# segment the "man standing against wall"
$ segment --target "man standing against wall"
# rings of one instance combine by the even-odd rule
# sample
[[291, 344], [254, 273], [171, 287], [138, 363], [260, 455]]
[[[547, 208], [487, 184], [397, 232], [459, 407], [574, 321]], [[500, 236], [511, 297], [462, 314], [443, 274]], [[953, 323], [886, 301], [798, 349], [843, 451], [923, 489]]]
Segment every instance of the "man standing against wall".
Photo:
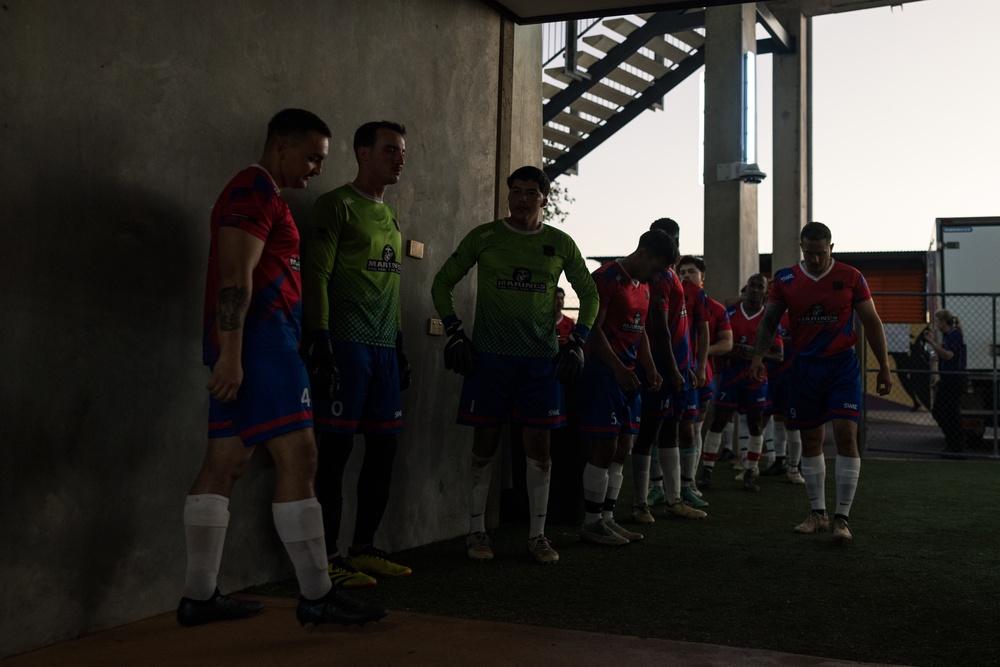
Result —
[[302, 623], [363, 623], [384, 617], [386, 608], [350, 600], [333, 590], [326, 571], [322, 510], [313, 493], [316, 448], [312, 427], [311, 399], [307, 374], [297, 350], [300, 336], [301, 284], [299, 273], [299, 234], [280, 190], [288, 187], [305, 189], [308, 179], [319, 174], [328, 152], [330, 130], [317, 116], [302, 109], [285, 109], [270, 120], [264, 152], [260, 162], [240, 172], [227, 186], [213, 207], [205, 307], [204, 362], [211, 368], [208, 447], [204, 462], [185, 502], [184, 521], [188, 557], [184, 593], [177, 611], [178, 621], [185, 627], [249, 616], [261, 610], [261, 602], [241, 601], [220, 594], [216, 583], [229, 516], [228, 506], [233, 484], [245, 469], [257, 444], [266, 446], [276, 465], [276, 486], [272, 508], [276, 529], [293, 563], [301, 591], [296, 617]]
[[[473, 228], [438, 272], [432, 287], [433, 301], [450, 337], [445, 348], [445, 366], [464, 376], [457, 423], [475, 427], [470, 500], [470, 533], [466, 540], [468, 557], [479, 560], [491, 560], [494, 554], [485, 527], [485, 509], [491, 478], [490, 471], [499, 443], [501, 426], [507, 415], [522, 426], [526, 463], [526, 481], [530, 512], [528, 550], [539, 563], [557, 563], [559, 556], [544, 535], [550, 477], [550, 431], [566, 423], [560, 382], [577, 382], [583, 370], [583, 347], [597, 313], [599, 300], [594, 282], [574, 241], [565, 232], [541, 223], [541, 210], [547, 203], [550, 181], [542, 170], [529, 166], [516, 169], [507, 180], [509, 217]], [[559, 349], [553, 325], [554, 290], [564, 270], [580, 301], [579, 319], [567, 343]], [[473, 340], [468, 339], [454, 309], [453, 288], [477, 264], [478, 284]]]
[[[338, 586], [353, 588], [376, 585], [376, 576], [398, 577], [411, 575], [411, 569], [388, 560], [386, 553], [374, 546], [374, 537], [386, 510], [397, 446], [397, 433], [402, 430], [401, 391], [410, 384], [410, 368], [404, 355], [399, 292], [402, 242], [397, 214], [384, 201], [385, 190], [399, 181], [405, 160], [405, 127], [392, 121], [368, 122], [356, 130], [353, 146], [358, 168], [356, 179], [318, 198], [311, 211], [303, 268], [305, 344], [309, 346], [308, 367], [313, 379], [316, 427], [319, 434], [316, 492], [324, 511], [330, 578]], [[365, 435], [365, 453], [357, 485], [357, 509], [353, 541], [345, 559], [336, 544], [341, 526], [343, 474], [353, 447], [353, 435], [360, 429]], [[331, 378], [339, 378], [339, 388], [331, 391]]]
[[853, 348], [857, 340], [852, 316], [857, 312], [869, 345], [879, 365], [876, 388], [879, 395], [888, 395], [892, 383], [884, 331], [865, 279], [859, 271], [832, 258], [831, 230], [820, 222], [809, 222], [800, 232], [800, 245], [804, 260], [775, 274], [764, 315], [758, 329], [750, 376], [762, 381], [766, 374], [763, 358], [772, 344], [782, 314], [788, 309], [790, 332], [796, 351], [791, 380], [795, 391], [789, 396], [788, 420], [801, 430], [803, 453], [801, 468], [812, 511], [806, 519], [795, 527], [796, 532], [813, 533], [828, 530], [831, 525], [826, 513], [825, 486], [826, 469], [823, 448], [826, 424], [831, 421], [837, 450], [836, 469], [837, 507], [833, 524], [833, 538], [845, 544], [854, 538], [847, 521], [859, 480], [861, 464], [857, 443], [857, 432], [862, 394], [859, 361]]

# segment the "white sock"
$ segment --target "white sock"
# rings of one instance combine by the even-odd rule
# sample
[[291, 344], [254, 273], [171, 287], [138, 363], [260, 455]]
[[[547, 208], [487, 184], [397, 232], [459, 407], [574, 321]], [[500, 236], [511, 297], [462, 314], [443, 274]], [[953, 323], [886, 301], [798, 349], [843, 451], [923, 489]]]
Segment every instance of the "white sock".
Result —
[[694, 442], [694, 446], [696, 450], [695, 464], [694, 469], [692, 472], [692, 476], [697, 472], [697, 462], [701, 460], [703, 449], [703, 430], [704, 422], [695, 422]]
[[539, 461], [526, 456], [526, 484], [529, 502], [529, 538], [544, 534], [548, 500], [549, 496], [551, 469], [551, 461]]
[[786, 446], [787, 438], [784, 423], [776, 422], [772, 419], [769, 423], [769, 426], [773, 425], [773, 444], [775, 456], [780, 459], [786, 456], [787, 447]]
[[646, 503], [648, 495], [650, 471], [651, 455], [638, 455], [632, 454], [632, 462], [634, 494], [634, 505], [641, 505]]
[[664, 471], [664, 489], [666, 501], [669, 506], [677, 503], [680, 499], [680, 453], [678, 448], [674, 447], [670, 448], [660, 448], [659, 452], [661, 464]]
[[704, 441], [703, 468], [714, 468], [717, 455], [720, 448], [723, 436], [723, 432], [717, 432], [709, 431]]
[[789, 468], [797, 467], [800, 464], [802, 456], [802, 449], [801, 432], [798, 430], [786, 430], [788, 446], [788, 458], [787, 463]]
[[183, 596], [195, 600], [208, 600], [214, 594], [223, 551], [224, 542], [230, 516], [228, 511], [229, 499], [223, 496], [214, 494], [187, 495], [183, 518], [187, 550], [187, 563]]
[[663, 473], [659, 458], [659, 449], [654, 442], [650, 455], [651, 459], [650, 468], [650, 487], [663, 487]]
[[470, 506], [470, 533], [485, 532], [485, 512], [491, 479], [492, 458], [486, 458], [473, 455], [471, 469]]
[[590, 524], [602, 519], [601, 513], [609, 482], [608, 470], [593, 465], [588, 462], [583, 472], [583, 482], [585, 505], [585, 523]]
[[618, 498], [623, 481], [623, 464], [612, 462], [609, 467], [608, 472], [608, 484], [601, 516], [604, 521], [612, 520], [614, 515], [614, 507]]
[[328, 565], [321, 507], [315, 497], [302, 500], [272, 504], [272, 512], [277, 532], [287, 551], [294, 567], [302, 596], [307, 599], [314, 600], [321, 598], [327, 594], [331, 588], [331, 582], [328, 575]]
[[826, 510], [825, 496], [825, 485], [826, 469], [824, 455], [820, 455], [810, 457], [802, 457], [801, 464], [801, 472], [805, 482], [806, 490], [810, 500], [811, 510]]
[[[724, 444], [723, 449], [733, 449], [733, 433], [735, 427], [733, 421], [728, 421], [724, 427], [721, 440]], [[737, 450], [734, 450], [734, 454], [736, 454]]]
[[682, 489], [692, 486], [698, 462], [698, 447], [687, 448], [679, 449], [680, 463], [680, 481]]
[[861, 459], [838, 455], [836, 458], [835, 477], [837, 492], [837, 505], [836, 514], [846, 517], [849, 515], [858, 484], [861, 466]]
[[750, 435], [748, 438], [748, 449], [747, 454], [746, 469], [757, 470], [764, 439], [763, 435]]

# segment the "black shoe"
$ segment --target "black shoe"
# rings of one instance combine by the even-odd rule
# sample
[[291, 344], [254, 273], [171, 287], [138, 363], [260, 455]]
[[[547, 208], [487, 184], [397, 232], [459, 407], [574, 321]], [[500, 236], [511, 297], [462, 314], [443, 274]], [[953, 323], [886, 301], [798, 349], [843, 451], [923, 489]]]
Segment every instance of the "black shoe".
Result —
[[732, 450], [727, 448], [722, 450], [717, 457], [716, 462], [724, 462], [729, 461], [735, 458], [735, 454]]
[[749, 492], [755, 493], [760, 491], [760, 487], [756, 484], [757, 470], [745, 469], [743, 475], [743, 490]]
[[177, 611], [177, 620], [182, 626], [189, 627], [217, 621], [240, 619], [259, 613], [264, 605], [259, 601], [247, 601], [239, 600], [223, 595], [216, 589], [211, 598], [205, 601], [195, 600], [184, 597], [181, 598]]
[[785, 463], [784, 457], [776, 459], [771, 465], [760, 473], [763, 476], [775, 476], [787, 474], [787, 467]]
[[710, 490], [712, 483], [712, 476], [713, 468], [707, 467], [703, 467], [700, 475], [697, 480], [697, 487], [701, 490]]
[[301, 596], [296, 612], [297, 619], [303, 627], [306, 623], [320, 624], [325, 623], [339, 623], [347, 626], [353, 623], [362, 626], [369, 621], [377, 621], [386, 616], [388, 612], [385, 607], [352, 599], [341, 594], [336, 589], [332, 589], [324, 597], [317, 600], [309, 600]]

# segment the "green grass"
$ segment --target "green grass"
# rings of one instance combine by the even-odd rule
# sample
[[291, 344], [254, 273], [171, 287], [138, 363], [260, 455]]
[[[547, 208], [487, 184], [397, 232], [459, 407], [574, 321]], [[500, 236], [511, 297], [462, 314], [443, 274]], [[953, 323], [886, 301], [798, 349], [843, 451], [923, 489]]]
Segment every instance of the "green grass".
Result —
[[[646, 541], [621, 548], [603, 548], [581, 543], [575, 526], [549, 525], [547, 532], [562, 560], [555, 566], [536, 565], [525, 552], [526, 525], [504, 524], [493, 533], [496, 557], [491, 563], [472, 562], [464, 555], [464, 537], [397, 553], [395, 559], [412, 567], [416, 574], [403, 580], [381, 579], [377, 588], [355, 593], [396, 609], [467, 618], [764, 649], [850, 660], [927, 666], [1000, 664], [1000, 515], [996, 464], [988, 463], [865, 461], [852, 515], [853, 545], [835, 546], [828, 533], [812, 536], [794, 534], [790, 528], [809, 512], [805, 491], [778, 478], [761, 478], [761, 494], [746, 494], [733, 479], [728, 464], [719, 465], [706, 521], [661, 520], [644, 530]], [[260, 594], [297, 595], [294, 580], [255, 589]], [[626, 487], [617, 513], [623, 522], [632, 496]], [[833, 507], [833, 462], [829, 460], [827, 499]]]

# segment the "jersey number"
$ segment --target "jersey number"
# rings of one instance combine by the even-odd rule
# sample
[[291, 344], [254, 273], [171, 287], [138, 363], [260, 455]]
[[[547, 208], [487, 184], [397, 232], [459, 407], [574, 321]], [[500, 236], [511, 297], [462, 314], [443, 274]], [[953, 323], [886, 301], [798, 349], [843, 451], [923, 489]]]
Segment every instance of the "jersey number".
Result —
[[300, 402], [310, 408], [311, 408], [312, 404], [310, 392], [310, 389], [307, 387], [303, 389], [301, 397]]

